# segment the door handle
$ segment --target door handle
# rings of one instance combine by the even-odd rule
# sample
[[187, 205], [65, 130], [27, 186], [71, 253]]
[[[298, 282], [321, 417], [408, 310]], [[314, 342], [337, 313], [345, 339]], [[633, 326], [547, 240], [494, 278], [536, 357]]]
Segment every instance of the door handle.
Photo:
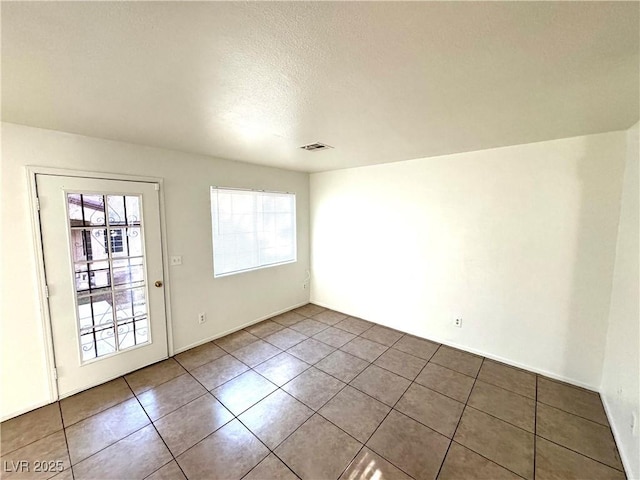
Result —
[[163, 286], [163, 282], [159, 280], [155, 281], [155, 287], [158, 287], [159, 288]]

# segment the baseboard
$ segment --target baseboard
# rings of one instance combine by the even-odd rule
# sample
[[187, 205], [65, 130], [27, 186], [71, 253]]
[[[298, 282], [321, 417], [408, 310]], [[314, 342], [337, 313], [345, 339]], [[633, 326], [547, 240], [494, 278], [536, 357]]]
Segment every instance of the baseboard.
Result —
[[549, 371], [511, 360], [507, 358], [477, 349], [447, 341], [442, 341], [435, 338], [433, 341], [474, 354], [479, 355], [498, 362], [547, 377], [555, 380], [573, 385], [584, 389], [599, 393], [598, 387], [561, 375]]
[[[542, 369], [508, 359], [488, 352], [434, 337], [429, 338], [410, 332], [402, 332], [438, 343], [470, 353], [488, 358], [511, 366], [538, 374], [585, 389], [599, 393], [599, 387]], [[319, 306], [333, 310], [340, 311], [329, 305], [319, 302], [311, 300], [311, 302]], [[349, 315], [348, 313], [343, 311], [342, 313]], [[380, 324], [392, 328], [388, 325]]]
[[310, 302], [307, 301], [297, 304], [250, 321], [238, 326], [198, 341], [184, 347], [174, 350], [174, 355], [175, 355], [201, 345], [212, 341], [235, 332], [259, 322], [287, 312], [305, 305]]
[[613, 422], [613, 417], [609, 406], [606, 398], [601, 394], [601, 398], [603, 405], [616, 445], [618, 448], [619, 455], [624, 468], [627, 479], [632, 480], [638, 480], [638, 477], [631, 477], [632, 471], [630, 461], [631, 460], [627, 458], [626, 453], [619, 447], [623, 444], [615, 422]]

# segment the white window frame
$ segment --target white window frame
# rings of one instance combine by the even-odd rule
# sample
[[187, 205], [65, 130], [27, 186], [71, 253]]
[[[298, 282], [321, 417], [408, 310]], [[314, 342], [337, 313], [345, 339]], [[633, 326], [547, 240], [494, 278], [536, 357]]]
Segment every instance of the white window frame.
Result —
[[[210, 191], [211, 209], [213, 258], [212, 258], [214, 278], [219, 278], [238, 274], [297, 262], [297, 217], [296, 213], [297, 205], [297, 198], [295, 193], [227, 187], [211, 186]], [[258, 221], [262, 217], [257, 206], [257, 202], [261, 195], [286, 196], [291, 198], [291, 204], [292, 208], [291, 212], [286, 212], [291, 215], [292, 251], [292, 257], [289, 257], [285, 260], [267, 263], [260, 263], [260, 258], [261, 242], [257, 237], [254, 252], [255, 260], [250, 267], [228, 270], [222, 269], [220, 265], [216, 265], [216, 250], [222, 242], [222, 236], [215, 233], [220, 229], [219, 218], [219, 213], [215, 210], [218, 204], [216, 195], [222, 192], [225, 193], [240, 192], [250, 195], [254, 201], [253, 215], [254, 227], [251, 233], [257, 236], [259, 232]]]

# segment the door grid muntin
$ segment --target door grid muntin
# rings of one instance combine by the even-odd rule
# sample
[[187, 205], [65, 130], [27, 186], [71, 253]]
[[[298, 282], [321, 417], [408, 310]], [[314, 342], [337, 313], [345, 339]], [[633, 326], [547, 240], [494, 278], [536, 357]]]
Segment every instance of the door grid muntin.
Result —
[[141, 195], [66, 192], [66, 201], [70, 243], [74, 274], [74, 285], [77, 327], [81, 364], [101, 359], [132, 348], [152, 343], [147, 304], [147, 285], [144, 250], [142, 212], [142, 199]]

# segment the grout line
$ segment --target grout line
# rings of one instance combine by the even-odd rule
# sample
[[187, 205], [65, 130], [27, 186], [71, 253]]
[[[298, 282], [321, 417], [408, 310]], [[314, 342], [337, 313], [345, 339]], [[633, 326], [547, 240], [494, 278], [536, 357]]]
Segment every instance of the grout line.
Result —
[[[178, 467], [185, 477], [188, 478], [182, 468], [177, 461], [176, 458], [164, 439], [158, 430], [153, 421], [135, 393], [134, 392], [135, 397], [142, 409], [145, 414], [149, 420], [151, 425], [158, 436], [165, 446], [172, 459], [175, 461]], [[126, 379], [122, 377], [130, 388], [131, 388]], [[147, 426], [146, 424], [145, 426], [138, 430], [138, 431]]]
[[[181, 363], [177, 361], [174, 357], [170, 357], [166, 359], [143, 368], [122, 376], [134, 396], [140, 395], [151, 390], [171, 381], [189, 371], [181, 365]], [[138, 393], [134, 392], [125, 377], [130, 374], [135, 373], [149, 367], [155, 366], [159, 364], [168, 360], [172, 360], [180, 366], [184, 371], [184, 372], [177, 375], [173, 377], [159, 383], [158, 384], [139, 392]]]
[[513, 471], [497, 462], [474, 450], [462, 444], [457, 441], [452, 440], [451, 444], [455, 444], [465, 449], [482, 458], [488, 462], [494, 464], [502, 469], [506, 470], [519, 478], [525, 480], [525, 477]]
[[[468, 406], [468, 402], [471, 395], [475, 386], [477, 379], [477, 375], [475, 378], [469, 394], [463, 408], [463, 410], [459, 418], [455, 428], [452, 434], [451, 439], [441, 463], [437, 473], [436, 478], [439, 476], [448, 454], [460, 424], [465, 411]], [[482, 361], [478, 370], [478, 374], [484, 363], [484, 357], [482, 357]]]
[[[174, 455], [172, 455], [170, 460], [166, 463], [162, 465], [158, 468], [142, 479], [144, 480], [150, 477], [163, 468], [173, 462], [177, 462], [173, 456]], [[178, 467], [179, 468], [180, 468], [179, 464]]]
[[548, 407], [553, 408], [562, 412], [587, 421], [596, 425], [600, 426], [604, 428], [611, 429], [609, 424], [603, 424], [599, 422], [594, 420], [572, 412], [566, 410], [557, 406], [541, 401], [535, 402]]
[[537, 435], [538, 437], [543, 439], [555, 445], [570, 451], [581, 456], [596, 462], [609, 468], [624, 473], [626, 476], [626, 472], [622, 469], [614, 467], [588, 455], [580, 452], [569, 447], [565, 445], [561, 444], [542, 435]]
[[[392, 411], [396, 411], [397, 412], [403, 414], [395, 409], [395, 407], [406, 393], [408, 390], [415, 382], [411, 381], [400, 396], [398, 398], [394, 404], [390, 409], [382, 420], [373, 431], [362, 445], [362, 446], [359, 450], [354, 457], [355, 458], [359, 455], [363, 448], [367, 447], [367, 444], [385, 421]], [[382, 458], [384, 459], [404, 473], [412, 478], [414, 477], [410, 475], [401, 468], [390, 461], [383, 456], [379, 453], [372, 450], [373, 451]], [[352, 459], [341, 473], [342, 476], [346, 470], [350, 465], [353, 460]], [[349, 386], [356, 389], [356, 390], [361, 391], [354, 386], [349, 383]], [[370, 362], [369, 366], [365, 367], [364, 371], [371, 365], [374, 363]], [[386, 406], [390, 406], [383, 402], [379, 402]], [[426, 367], [426, 363], [422, 368], [420, 372]], [[358, 374], [352, 381], [359, 376]], [[368, 395], [364, 391], [363, 394]], [[368, 446], [367, 448], [371, 450]], [[375, 400], [380, 401], [378, 400], [374, 398]]]
[[71, 475], [73, 480], [75, 477], [73, 471], [69, 446], [66, 429], [64, 426], [62, 416], [62, 411], [61, 407], [60, 402], [56, 402], [58, 403], [58, 408], [60, 415], [61, 422], [63, 425], [62, 431], [65, 439], [65, 443], [67, 452], [67, 456], [69, 460], [69, 470], [71, 470]]
[[535, 433], [522, 427], [512, 423], [497, 416], [491, 413], [485, 411], [472, 405], [467, 404], [466, 407], [467, 407], [488, 416], [500, 421], [525, 432], [531, 435], [535, 435]]
[[458, 371], [451, 368], [447, 366], [438, 364], [438, 363], [433, 361], [433, 358], [439, 349], [441, 347], [438, 347], [438, 348], [430, 358], [428, 362], [432, 364], [450, 371], [464, 376], [468, 378], [474, 379], [477, 378], [467, 374]]
[[535, 383], [536, 387], [536, 392], [533, 397], [531, 397], [509, 389], [486, 380], [487, 379], [480, 379], [479, 377], [478, 381], [499, 389], [519, 396], [520, 397], [524, 398], [529, 400], [536, 401], [537, 395], [537, 379]]
[[[3, 460], [7, 456], [17, 451], [34, 444], [35, 443], [51, 436], [61, 431], [64, 431], [65, 429], [63, 426], [62, 429], [53, 431], [28, 443], [25, 444], [8, 452], [2, 451], [1, 453]], [[66, 432], [65, 435], [66, 437]]]

